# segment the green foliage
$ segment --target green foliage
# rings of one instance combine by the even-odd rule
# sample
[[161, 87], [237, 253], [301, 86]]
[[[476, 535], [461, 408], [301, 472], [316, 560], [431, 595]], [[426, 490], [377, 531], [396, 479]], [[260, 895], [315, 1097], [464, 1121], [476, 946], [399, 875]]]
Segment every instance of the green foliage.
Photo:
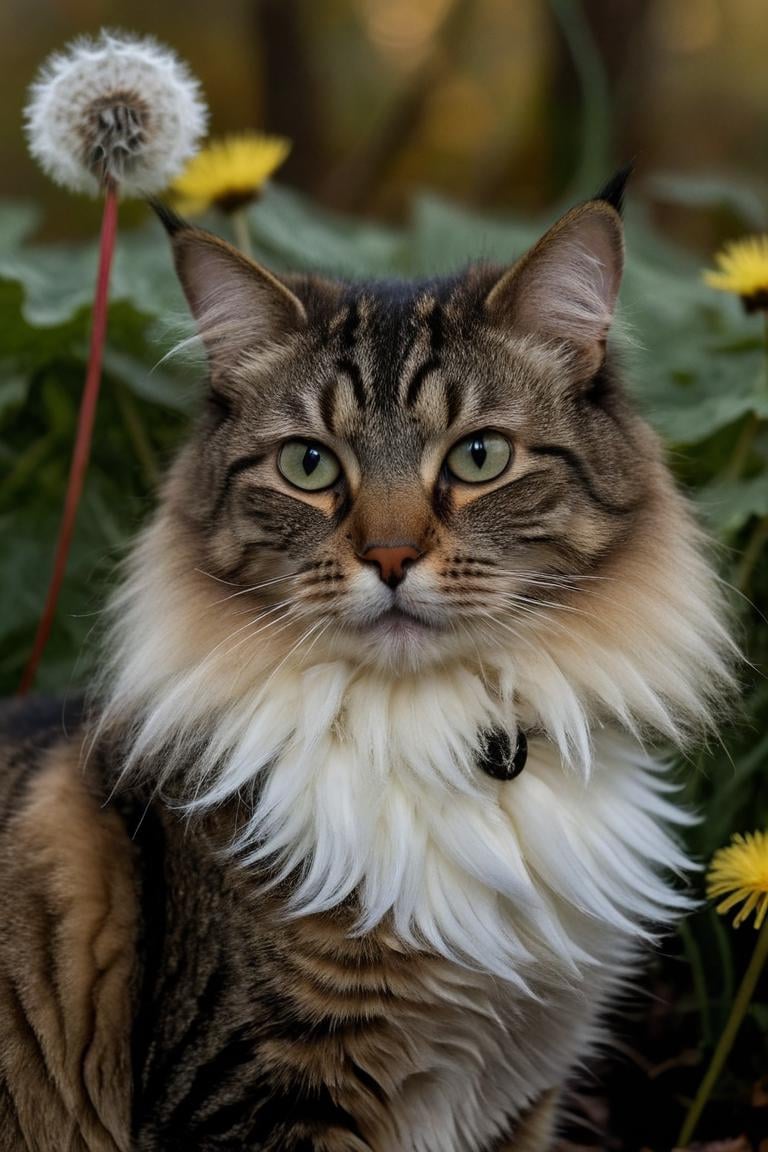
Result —
[[[719, 541], [722, 578], [734, 587], [734, 610], [752, 666], [744, 666], [744, 714], [718, 745], [700, 751], [683, 773], [686, 799], [702, 807], [706, 818], [691, 834], [691, 846], [704, 860], [735, 830], [755, 827], [768, 821], [768, 691], [759, 672], [768, 654], [768, 622], [763, 614], [768, 596], [768, 567], [759, 529], [768, 513], [768, 388], [761, 318], [747, 317], [737, 301], [705, 288], [695, 259], [673, 248], [652, 230], [641, 209], [633, 208], [627, 221], [628, 267], [621, 300], [625, 355], [637, 401], [670, 445], [672, 463]], [[26, 243], [36, 216], [26, 205], [0, 205], [0, 308], [3, 320], [0, 354], [0, 530], [4, 546], [0, 572], [0, 691], [13, 692], [29, 649], [47, 583], [83, 383], [96, 248], [41, 247]], [[87, 680], [105, 595], [132, 535], [152, 506], [156, 477], [182, 435], [199, 393], [200, 367], [162, 358], [188, 326], [164, 236], [153, 222], [120, 238], [112, 285], [109, 342], [91, 466], [58, 617], [38, 684], [44, 689], [63, 690]], [[250, 214], [256, 256], [277, 269], [312, 268], [348, 276], [429, 275], [450, 271], [473, 259], [510, 260], [536, 238], [547, 221], [489, 220], [428, 196], [416, 200], [408, 227], [398, 230], [341, 220], [314, 209], [295, 194], [273, 186]], [[696, 1016], [699, 1042], [710, 1043], [727, 1011], [734, 963], [730, 931], [709, 911], [690, 920], [683, 938], [696, 990], [678, 1009]], [[744, 202], [754, 218], [758, 209], [745, 193], [730, 199]], [[679, 183], [668, 182], [669, 195], [686, 195]], [[757, 1004], [754, 1019], [768, 1013], [768, 1005]], [[718, 184], [709, 193], [726, 195]]]

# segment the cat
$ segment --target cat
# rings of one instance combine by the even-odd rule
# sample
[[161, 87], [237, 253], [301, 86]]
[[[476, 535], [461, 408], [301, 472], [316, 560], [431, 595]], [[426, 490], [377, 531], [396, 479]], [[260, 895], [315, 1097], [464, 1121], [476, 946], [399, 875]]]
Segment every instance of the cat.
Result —
[[668, 878], [689, 866], [675, 829], [687, 820], [647, 742], [655, 736], [680, 743], [711, 727], [733, 678], [730, 640], [717, 584], [692, 517], [665, 464], [658, 439], [627, 397], [609, 338], [623, 268], [622, 176], [564, 216], [511, 268], [477, 265], [452, 277], [421, 282], [350, 283], [314, 275], [276, 275], [158, 205], [209, 366], [206, 408], [170, 473], [113, 604], [103, 679], [81, 723], [11, 709], [1, 783], [0, 1142], [2, 1149], [134, 1150], [255, 1149], [273, 1152], [545, 1152], [555, 1141], [562, 1086], [602, 1040], [605, 1016], [656, 935], [690, 905], [684, 886]]

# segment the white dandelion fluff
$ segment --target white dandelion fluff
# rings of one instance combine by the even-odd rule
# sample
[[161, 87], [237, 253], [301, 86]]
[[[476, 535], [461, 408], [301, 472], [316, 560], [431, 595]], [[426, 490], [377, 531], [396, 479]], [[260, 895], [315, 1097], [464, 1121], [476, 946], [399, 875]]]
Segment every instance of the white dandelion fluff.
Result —
[[107, 182], [118, 183], [122, 194], [144, 195], [161, 190], [176, 177], [187, 160], [195, 153], [206, 130], [208, 115], [198, 82], [174, 53], [154, 40], [105, 30], [96, 39], [80, 38], [46, 61], [31, 88], [25, 112], [25, 125], [30, 151], [52, 180], [74, 191], [98, 194]]

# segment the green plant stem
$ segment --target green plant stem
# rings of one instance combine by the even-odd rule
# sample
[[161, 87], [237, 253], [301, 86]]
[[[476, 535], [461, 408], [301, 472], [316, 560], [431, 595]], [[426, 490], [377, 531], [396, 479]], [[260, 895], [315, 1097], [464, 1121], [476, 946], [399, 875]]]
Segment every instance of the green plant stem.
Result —
[[[726, 928], [723, 924], [722, 919], [713, 906], [710, 910], [710, 917], [713, 923], [712, 928], [716, 940], [722, 974], [721, 1005], [727, 1005], [731, 1003], [734, 993], [734, 968], [731, 944]], [[717, 1029], [718, 1033], [724, 1025], [722, 1006], [718, 1014]], [[724, 834], [722, 839], [726, 839]]]
[[146, 486], [153, 490], [158, 483], [160, 472], [154, 450], [136, 404], [124, 384], [115, 382], [115, 395], [118, 407], [129, 438], [141, 468]]
[[4, 480], [1, 488], [3, 500], [7, 501], [20, 488], [40, 469], [55, 443], [55, 437], [50, 431], [42, 438], [32, 443], [22, 455], [18, 457], [13, 467]]
[[247, 214], [247, 207], [243, 207], [231, 213], [231, 221], [234, 233], [236, 244], [244, 255], [251, 258], [253, 254]]
[[752, 956], [737, 993], [727, 1021], [695, 1098], [687, 1114], [676, 1144], [682, 1150], [688, 1146], [711, 1093], [721, 1073], [752, 998], [759, 978], [768, 956], [768, 917], [760, 931]]
[[735, 481], [741, 475], [748, 460], [756, 437], [761, 425], [761, 419], [753, 412], [749, 412], [736, 442], [731, 458], [721, 474], [724, 481]]
[[700, 949], [691, 930], [689, 922], [683, 921], [680, 925], [678, 930], [683, 943], [691, 972], [696, 999], [701, 1020], [702, 1038], [705, 1045], [710, 1043], [712, 1034], [710, 1004]]
[[768, 539], [768, 515], [758, 521], [750, 536], [739, 566], [736, 578], [736, 587], [745, 594], [751, 582], [751, 577]]

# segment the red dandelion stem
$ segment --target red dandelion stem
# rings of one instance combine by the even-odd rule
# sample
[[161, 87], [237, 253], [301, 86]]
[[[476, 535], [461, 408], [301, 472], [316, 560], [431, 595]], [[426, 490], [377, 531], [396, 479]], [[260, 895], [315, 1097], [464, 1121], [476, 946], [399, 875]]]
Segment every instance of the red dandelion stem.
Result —
[[35, 637], [32, 652], [23, 673], [19, 689], [20, 696], [28, 693], [34, 682], [50, 633], [65, 572], [79, 504], [89, 461], [95, 417], [100, 387], [103, 353], [107, 331], [109, 282], [117, 229], [118, 200], [117, 187], [113, 181], [106, 181], [100, 240], [99, 262], [94, 301], [88, 366], [79, 412], [77, 431], [70, 469], [64, 507], [60, 523], [52, 573], [43, 610]]

